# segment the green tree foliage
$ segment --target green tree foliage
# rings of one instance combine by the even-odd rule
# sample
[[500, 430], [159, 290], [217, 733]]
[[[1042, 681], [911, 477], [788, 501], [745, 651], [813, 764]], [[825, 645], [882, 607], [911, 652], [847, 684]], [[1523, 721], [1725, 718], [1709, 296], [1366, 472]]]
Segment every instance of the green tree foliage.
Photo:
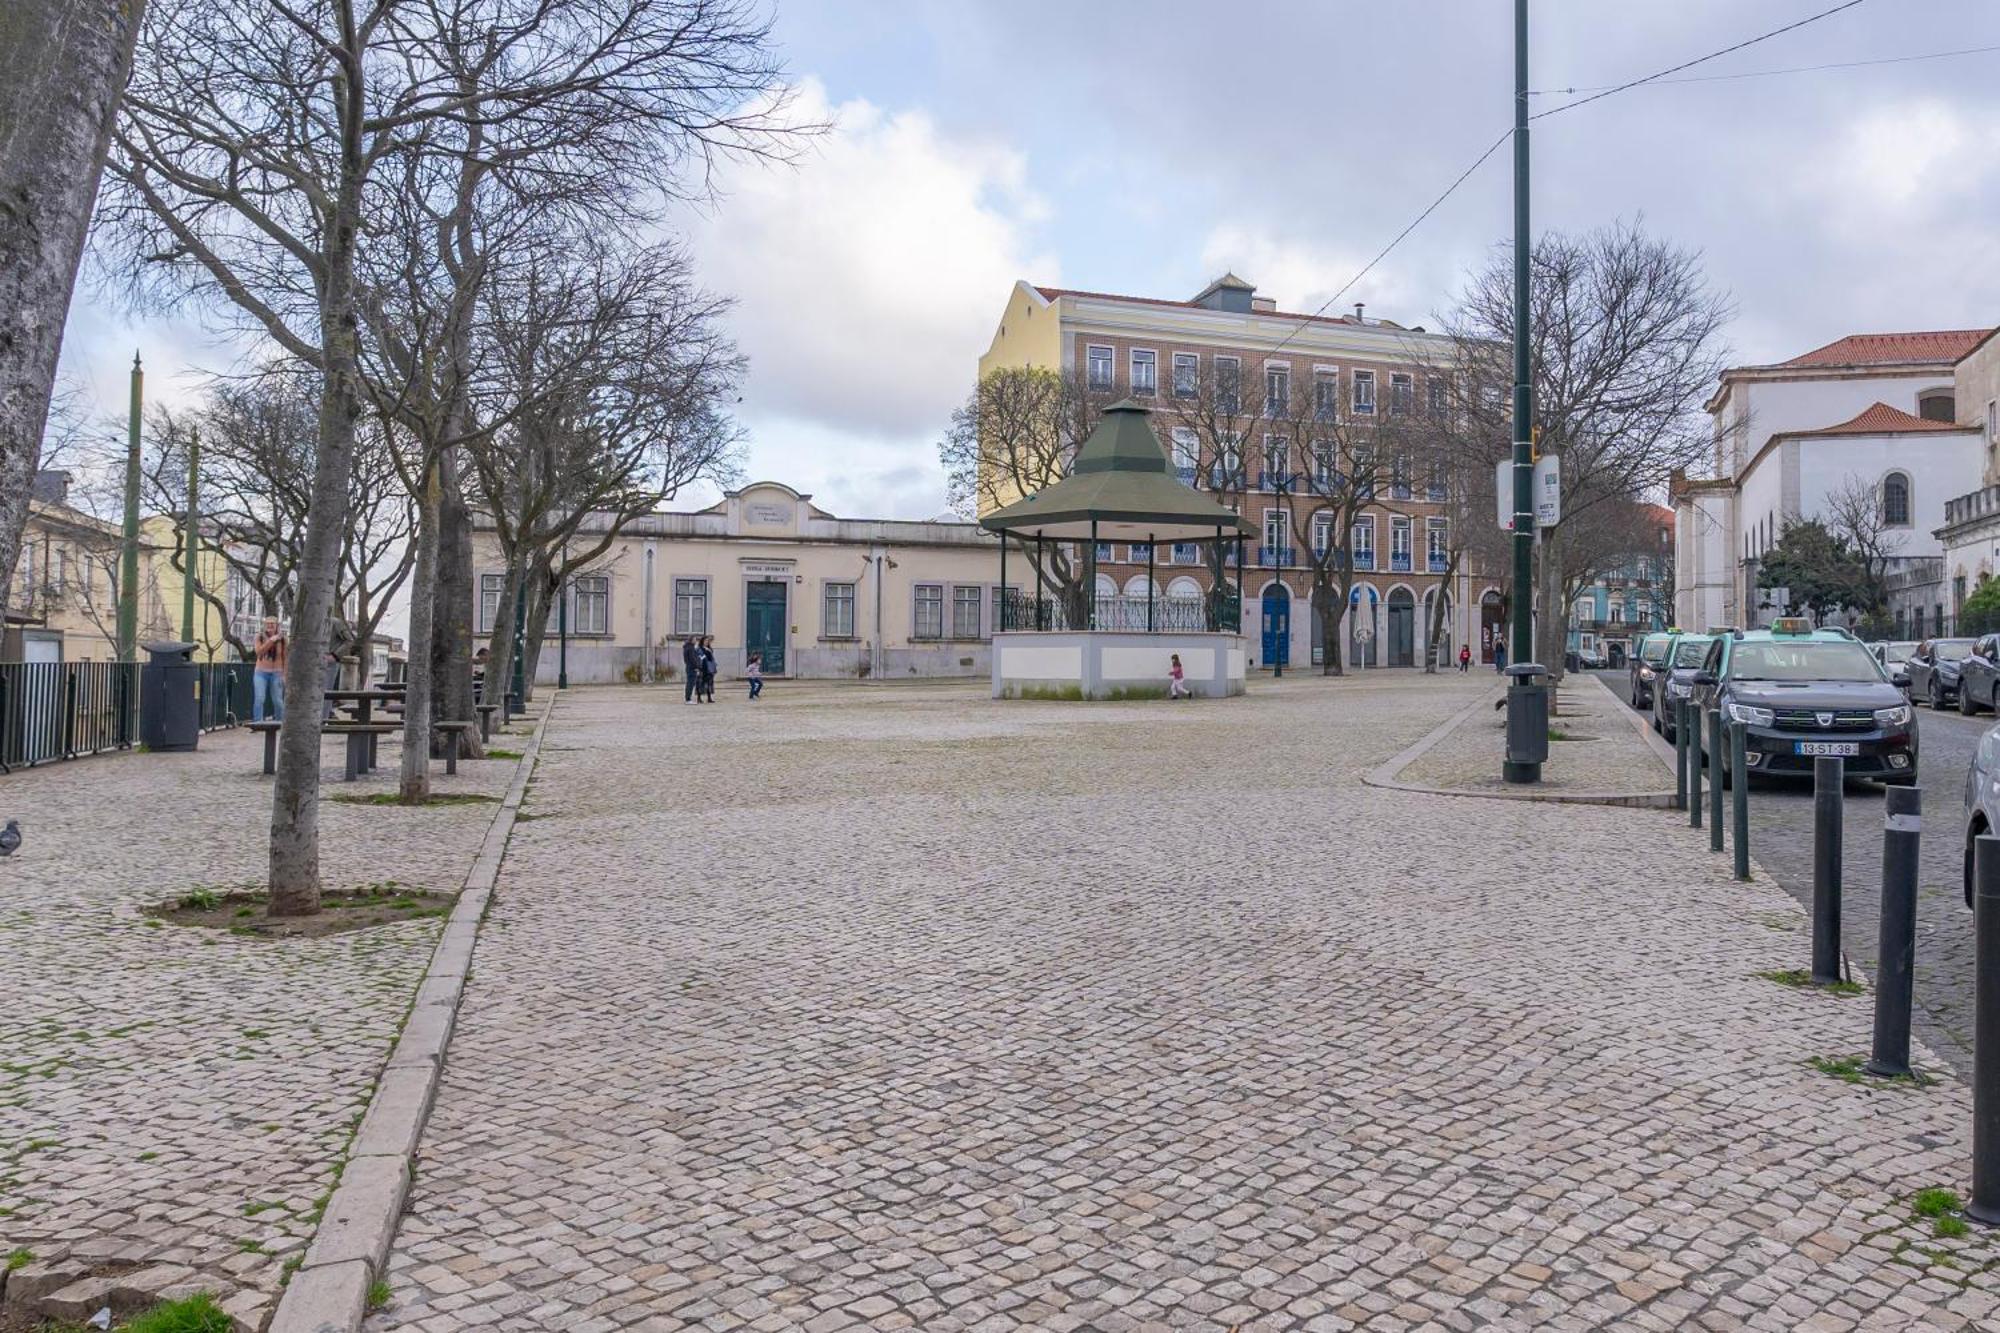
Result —
[[1848, 541], [1817, 520], [1802, 520], [1787, 525], [1760, 569], [1759, 584], [1761, 589], [1783, 591], [1787, 614], [1808, 614], [1817, 625], [1833, 612], [1868, 607], [1872, 601], [1871, 584], [1865, 564]]

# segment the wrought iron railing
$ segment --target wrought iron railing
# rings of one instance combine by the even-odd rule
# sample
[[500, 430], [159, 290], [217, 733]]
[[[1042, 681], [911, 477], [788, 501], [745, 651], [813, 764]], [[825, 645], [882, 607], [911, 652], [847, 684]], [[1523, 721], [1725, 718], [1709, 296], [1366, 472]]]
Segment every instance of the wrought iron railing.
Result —
[[1237, 632], [1240, 628], [1240, 601], [1233, 592], [1195, 596], [1159, 596], [1150, 600], [1142, 596], [1109, 595], [1096, 597], [1051, 595], [1045, 597], [1010, 588], [1000, 597], [1000, 630], [1046, 632], [1094, 629], [1112, 631], [1166, 633], [1207, 632]]
[[246, 662], [198, 663], [196, 687], [200, 729], [207, 730], [236, 725], [251, 718], [252, 708], [254, 663]]
[[130, 746], [137, 739], [138, 666], [105, 662], [0, 663], [0, 771]]

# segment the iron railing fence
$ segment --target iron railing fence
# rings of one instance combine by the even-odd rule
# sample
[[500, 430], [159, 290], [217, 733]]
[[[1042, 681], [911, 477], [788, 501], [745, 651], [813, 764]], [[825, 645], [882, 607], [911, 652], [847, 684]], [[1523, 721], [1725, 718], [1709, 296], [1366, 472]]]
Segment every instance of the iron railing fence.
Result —
[[1175, 633], [1200, 632], [1240, 632], [1240, 601], [1234, 593], [1194, 596], [1162, 596], [1151, 599], [1118, 595], [1088, 597], [1040, 596], [1010, 588], [999, 598], [1001, 631], [1062, 631], [1091, 629], [1130, 632]]
[[251, 662], [197, 663], [197, 701], [200, 729], [204, 731], [233, 726], [251, 719], [253, 704], [253, 676], [255, 664]]
[[132, 745], [138, 736], [138, 665], [106, 662], [43, 662], [39, 663], [0, 663], [0, 772]]

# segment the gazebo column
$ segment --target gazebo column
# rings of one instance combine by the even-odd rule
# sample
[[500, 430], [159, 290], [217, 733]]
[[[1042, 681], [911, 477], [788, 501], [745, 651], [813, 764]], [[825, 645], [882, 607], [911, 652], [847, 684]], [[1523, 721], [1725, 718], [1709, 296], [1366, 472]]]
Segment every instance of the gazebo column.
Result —
[[1007, 584], [1007, 532], [1003, 528], [1000, 532], [999, 591], [996, 631], [1005, 631], [1008, 627], [1008, 608], [1009, 604]]
[[1097, 566], [1098, 520], [1092, 517], [1090, 525], [1090, 545], [1087, 565], [1086, 590], [1088, 610], [1086, 624], [1089, 629], [1094, 631], [1097, 627], [1097, 599], [1096, 588]]
[[1155, 535], [1149, 532], [1148, 536], [1147, 585], [1147, 630], [1149, 634], [1155, 631], [1154, 614], [1154, 571], [1155, 565], [1153, 540]]

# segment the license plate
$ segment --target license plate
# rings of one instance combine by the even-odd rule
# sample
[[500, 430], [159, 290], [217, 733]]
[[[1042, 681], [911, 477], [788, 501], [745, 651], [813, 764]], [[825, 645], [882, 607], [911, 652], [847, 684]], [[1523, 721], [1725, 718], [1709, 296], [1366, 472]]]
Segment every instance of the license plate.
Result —
[[1857, 742], [1801, 741], [1795, 743], [1795, 754], [1803, 756], [1830, 756], [1851, 757], [1860, 755], [1860, 748]]

